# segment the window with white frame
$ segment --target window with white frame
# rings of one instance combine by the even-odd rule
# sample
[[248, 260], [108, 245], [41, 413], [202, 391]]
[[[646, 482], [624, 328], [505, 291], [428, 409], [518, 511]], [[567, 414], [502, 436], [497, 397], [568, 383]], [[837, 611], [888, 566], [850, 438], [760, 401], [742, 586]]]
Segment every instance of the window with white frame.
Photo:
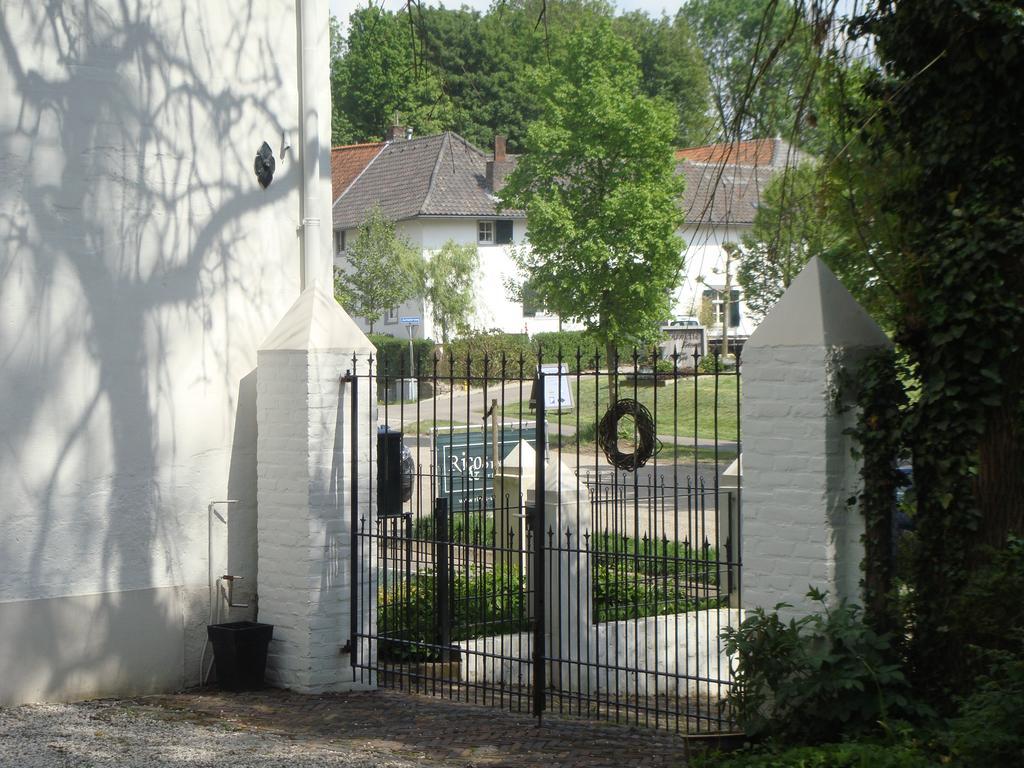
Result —
[[[706, 319], [714, 326], [722, 326], [725, 312], [725, 291], [713, 288], [703, 290], [702, 301], [705, 311]], [[740, 292], [734, 288], [730, 291], [729, 310], [729, 327], [734, 328], [740, 325]]]
[[398, 307], [390, 307], [385, 312], [385, 323], [397, 323], [399, 319], [398, 314]]
[[478, 244], [494, 244], [494, 222], [482, 220], [478, 222]]
[[345, 251], [345, 230], [334, 230], [334, 237], [335, 253], [341, 253]]

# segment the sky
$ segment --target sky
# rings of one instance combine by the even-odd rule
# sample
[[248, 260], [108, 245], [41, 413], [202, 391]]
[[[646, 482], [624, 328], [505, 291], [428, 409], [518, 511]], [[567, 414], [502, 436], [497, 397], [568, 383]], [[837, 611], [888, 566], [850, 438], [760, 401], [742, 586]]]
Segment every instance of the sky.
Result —
[[[663, 12], [673, 15], [682, 4], [679, 0], [612, 0], [621, 13], [636, 10], [646, 11], [650, 16], [659, 17]], [[351, 12], [358, 7], [365, 7], [370, 0], [330, 0], [331, 13], [343, 21], [343, 26]], [[447, 8], [457, 8], [464, 5], [479, 11], [486, 11], [490, 6], [493, 0], [442, 0], [426, 0], [426, 5], [438, 5], [442, 4]], [[400, 9], [405, 6], [407, 0], [373, 0], [375, 5], [382, 5], [385, 9], [393, 11]]]

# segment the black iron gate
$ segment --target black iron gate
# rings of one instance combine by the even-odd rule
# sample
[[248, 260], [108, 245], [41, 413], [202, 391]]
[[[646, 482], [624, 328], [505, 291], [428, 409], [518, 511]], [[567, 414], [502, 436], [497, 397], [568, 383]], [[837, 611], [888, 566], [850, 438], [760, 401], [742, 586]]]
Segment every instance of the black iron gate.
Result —
[[[713, 357], [632, 358], [626, 366], [605, 366], [597, 354], [526, 357], [435, 358], [428, 373], [369, 369], [379, 395], [377, 403], [353, 401], [353, 407], [377, 408], [380, 431], [398, 431], [415, 464], [409, 497], [403, 501], [395, 495], [394, 457], [384, 455], [362, 488], [379, 499], [377, 519], [353, 519], [352, 628], [353, 664], [363, 682], [540, 714], [551, 711], [694, 732], [721, 731], [732, 724], [726, 700], [732, 677], [720, 632], [740, 621], [740, 485], [734, 462], [739, 452], [740, 365]], [[357, 489], [366, 470], [353, 461]], [[376, 437], [352, 433], [353, 444]]]

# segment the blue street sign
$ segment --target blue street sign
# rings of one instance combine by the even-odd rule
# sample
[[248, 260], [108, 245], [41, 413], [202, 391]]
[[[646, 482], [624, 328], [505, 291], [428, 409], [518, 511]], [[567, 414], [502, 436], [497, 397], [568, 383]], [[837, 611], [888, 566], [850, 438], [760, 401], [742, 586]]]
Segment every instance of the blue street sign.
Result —
[[411, 325], [417, 325], [421, 324], [421, 317], [416, 317], [411, 316], [409, 317], [400, 317], [400, 324]]

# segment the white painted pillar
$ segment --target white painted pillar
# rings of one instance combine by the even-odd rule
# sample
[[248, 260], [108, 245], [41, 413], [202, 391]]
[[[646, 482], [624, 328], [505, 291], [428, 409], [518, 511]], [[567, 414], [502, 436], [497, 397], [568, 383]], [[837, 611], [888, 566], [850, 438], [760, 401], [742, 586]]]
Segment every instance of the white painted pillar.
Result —
[[495, 471], [494, 485], [495, 489], [495, 527], [498, 538], [497, 564], [505, 568], [514, 568], [521, 573], [526, 573], [527, 551], [525, 510], [527, 495], [536, 489], [536, 452], [526, 440], [521, 440]]
[[[545, 525], [543, 531], [534, 531], [533, 536], [544, 536], [545, 628], [547, 656], [559, 659], [548, 664], [547, 678], [549, 683], [564, 691], [589, 691], [593, 672], [588, 665], [594, 654], [592, 579], [590, 549], [583, 537], [592, 534], [589, 490], [577, 485], [575, 471], [560, 460], [548, 462], [545, 471]], [[527, 505], [532, 507], [536, 502], [537, 491], [527, 491]]]
[[[374, 347], [331, 296], [316, 285], [306, 289], [259, 349], [257, 377], [258, 620], [274, 625], [274, 636], [269, 649], [267, 678], [270, 683], [304, 692], [349, 690], [375, 683], [365, 671], [358, 675], [352, 667], [350, 654], [341, 652], [350, 637], [352, 491], [358, 489], [358, 512], [372, 531], [377, 501], [370, 494], [370, 479], [376, 471], [376, 397], [374, 380], [366, 375]], [[364, 568], [370, 583], [361, 590], [360, 621], [367, 629], [375, 618], [375, 562]], [[340, 380], [352, 368], [355, 354], [359, 393], [358, 414], [351, 411], [351, 384]], [[360, 438], [355, 446], [350, 437], [354, 418]], [[352, 475], [353, 450], [359, 462], [358, 477]], [[365, 655], [369, 646], [364, 641], [358, 651]]]
[[743, 348], [742, 367], [743, 486], [742, 491], [742, 602], [746, 608], [763, 607], [769, 610], [782, 601], [793, 606], [787, 615], [804, 615], [815, 608], [805, 596], [810, 586], [829, 591], [831, 598], [860, 602], [863, 521], [857, 508], [846, 503], [858, 490], [858, 465], [851, 455], [851, 439], [842, 432], [853, 423], [854, 413], [837, 407], [839, 370], [854, 372], [863, 356], [890, 345], [888, 338], [816, 256], [805, 267]]

